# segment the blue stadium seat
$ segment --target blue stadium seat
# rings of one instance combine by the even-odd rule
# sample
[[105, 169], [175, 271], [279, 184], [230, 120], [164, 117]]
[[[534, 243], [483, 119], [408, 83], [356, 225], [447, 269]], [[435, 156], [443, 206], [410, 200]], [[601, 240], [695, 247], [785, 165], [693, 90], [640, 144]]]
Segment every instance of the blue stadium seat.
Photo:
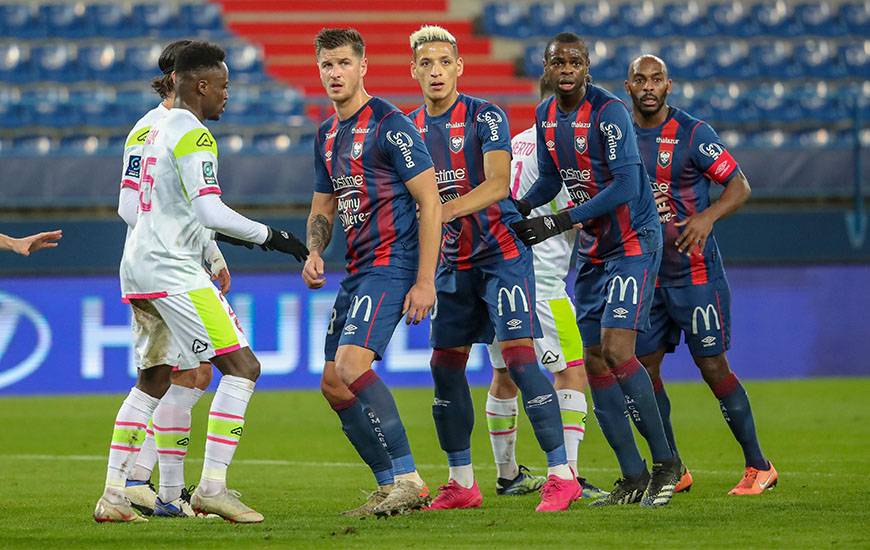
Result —
[[253, 137], [252, 144], [252, 149], [256, 152], [262, 154], [269, 154], [282, 153], [288, 151], [293, 145], [293, 140], [286, 134], [258, 134]]
[[49, 45], [34, 47], [31, 51], [31, 58], [35, 72], [34, 79], [54, 82], [72, 82], [82, 80], [83, 76], [81, 69], [76, 59], [77, 53], [76, 47], [70, 43], [58, 43]]
[[39, 9], [39, 16], [46, 29], [47, 35], [53, 38], [58, 37], [70, 39], [78, 39], [93, 35], [94, 30], [90, 20], [86, 18], [85, 4], [81, 3], [60, 3], [56, 4], [42, 4]]
[[808, 147], [812, 148], [825, 147], [835, 147], [848, 145], [850, 140], [848, 135], [838, 132], [825, 129], [815, 129], [801, 132], [795, 134], [794, 138], [801, 147]]
[[[608, 45], [607, 41], [596, 40], [587, 43], [590, 56], [590, 73], [595, 80], [613, 80], [624, 79], [628, 67], [620, 65], [616, 58], [615, 47]], [[538, 64], [540, 67], [540, 60]]]
[[531, 34], [535, 36], [546, 37], [550, 37], [560, 32], [567, 31], [578, 31], [570, 17], [572, 11], [570, 7], [564, 3], [558, 2], [535, 3], [531, 5], [529, 9], [528, 18], [532, 25]]
[[29, 111], [22, 105], [18, 103], [0, 101], [0, 128], [14, 129], [30, 125], [32, 121]]
[[236, 154], [241, 152], [245, 149], [248, 140], [242, 135], [233, 133], [227, 134], [221, 133], [217, 138], [220, 144], [222, 154], [227, 153]]
[[33, 80], [34, 76], [34, 72], [30, 56], [30, 50], [26, 45], [10, 42], [8, 43], [0, 43], [0, 81], [11, 83], [27, 83]]
[[106, 152], [104, 140], [95, 135], [87, 134], [77, 134], [64, 137], [59, 140], [57, 155], [82, 156], [91, 156], [97, 154], [102, 154]]
[[124, 77], [123, 53], [115, 45], [107, 44], [83, 47], [78, 50], [78, 59], [83, 71], [85, 78], [92, 80], [111, 82], [115, 80], [119, 77]]
[[843, 121], [849, 118], [849, 112], [842, 103], [836, 97], [809, 96], [800, 99], [799, 104], [802, 111], [804, 120], [809, 121], [814, 121], [821, 124], [826, 124]]
[[619, 70], [618, 78], [624, 80], [627, 74], [629, 64], [635, 59], [641, 55], [651, 53], [656, 55], [660, 55], [660, 46], [657, 41], [641, 40], [635, 40], [623, 43], [616, 47], [615, 52], [614, 61]]
[[29, 135], [16, 138], [12, 141], [11, 154], [18, 156], [46, 156], [50, 155], [56, 150], [57, 146], [50, 138], [40, 135]]
[[754, 104], [762, 121], [772, 124], [793, 124], [802, 120], [803, 115], [797, 103], [790, 101], [784, 96], [780, 96], [769, 94], [759, 94], [755, 97]]
[[86, 18], [93, 26], [95, 35], [110, 38], [131, 38], [142, 35], [141, 29], [133, 23], [131, 11], [128, 7], [118, 4], [93, 3], [88, 5], [86, 9]]
[[672, 31], [670, 21], [662, 17], [661, 13], [656, 9], [656, 5], [651, 0], [643, 0], [641, 3], [630, 2], [620, 5], [618, 9], [618, 17], [626, 26], [630, 33], [639, 37], [661, 37], [671, 35]]
[[248, 44], [239, 43], [231, 45], [226, 48], [227, 58], [227, 64], [231, 72], [231, 78], [236, 81], [251, 83], [261, 82], [266, 79], [264, 69], [263, 56], [262, 52], [258, 47]]
[[754, 19], [750, 11], [743, 3], [738, 0], [733, 0], [727, 2], [713, 3], [708, 8], [708, 17], [710, 21], [714, 26], [715, 34], [719, 34], [727, 37], [750, 37], [759, 34], [760, 30], [758, 23]]
[[[131, 46], [126, 49], [124, 66], [126, 70], [123, 80], [140, 82], [149, 80], [161, 74], [158, 65], [159, 57], [163, 47], [160, 44], [154, 43], [137, 46]], [[234, 69], [230, 67], [231, 72]]]
[[207, 2], [205, 3], [187, 4], [183, 4], [180, 9], [180, 23], [185, 27], [187, 32], [194, 33], [206, 32], [213, 38], [226, 33], [225, 29], [220, 4]]
[[181, 24], [177, 5], [172, 3], [146, 3], [134, 5], [132, 13], [133, 21], [145, 31], [143, 34], [149, 34], [154, 36], [169, 37], [178, 37], [185, 33], [186, 29], [183, 28]]
[[832, 78], [841, 78], [846, 76], [846, 67], [840, 57], [838, 49], [834, 42], [827, 40], [808, 39], [796, 45], [794, 55], [796, 60], [801, 64], [804, 74], [815, 77]]
[[96, 99], [77, 107], [81, 117], [81, 125], [89, 127], [102, 127], [109, 128], [114, 127], [127, 128], [131, 127], [140, 116], [145, 113], [128, 112], [126, 108], [120, 106], [112, 102], [102, 101]]
[[738, 148], [744, 146], [746, 140], [746, 136], [744, 133], [734, 130], [724, 130], [719, 133], [720, 137], [725, 145], [730, 149]]
[[255, 103], [247, 101], [246, 99], [238, 97], [231, 97], [227, 104], [226, 110], [222, 114], [220, 120], [221, 125], [229, 125], [238, 126], [257, 123], [261, 122], [262, 118], [260, 115], [260, 111]]
[[32, 124], [39, 127], [48, 128], [69, 128], [77, 126], [82, 123], [82, 119], [80, 110], [71, 107], [67, 102], [43, 101], [43, 102], [31, 104], [29, 109], [32, 119]]
[[304, 111], [304, 103], [302, 98], [298, 91], [288, 87], [268, 87], [260, 90], [259, 95], [258, 102], [262, 105], [264, 110], [274, 116], [280, 116], [301, 115]]
[[707, 61], [706, 52], [703, 45], [699, 42], [688, 40], [686, 41], [673, 41], [666, 44], [661, 51], [661, 57], [668, 65], [671, 77], [675, 79], [684, 79], [701, 80], [713, 76], [713, 64]]
[[795, 16], [796, 20], [801, 26], [804, 34], [823, 36], [829, 37], [842, 36], [847, 33], [847, 28], [840, 16], [839, 11], [835, 8], [826, 0], [814, 0], [816, 1], [804, 4], [798, 4], [795, 8]]
[[603, 0], [599, 0], [588, 3], [579, 3], [575, 6], [573, 16], [573, 23], [581, 36], [586, 37], [608, 37], [612, 38], [621, 37], [627, 34], [627, 29], [617, 17], [611, 5]]
[[135, 110], [143, 114], [147, 111], [155, 107], [160, 100], [158, 95], [143, 86], [142, 87], [124, 90], [118, 90], [116, 93], [116, 100], [119, 105], [127, 106], [128, 110]]
[[666, 4], [661, 9], [663, 20], [667, 21], [674, 36], [687, 37], [705, 37], [710, 36], [713, 32], [713, 28], [705, 13], [696, 1], [693, 0], [685, 2], [678, 2]]
[[32, 3], [27, 3], [17, 4], [14, 3], [10, 4], [0, 4], [0, 32], [3, 36], [32, 39], [37, 38], [44, 38], [46, 35], [46, 28], [39, 18], [36, 6]]
[[849, 77], [853, 78], [870, 79], [870, 39], [859, 42], [847, 42], [841, 46], [841, 57], [844, 63], [846, 71]]
[[515, 38], [530, 38], [533, 33], [527, 7], [518, 3], [508, 2], [487, 4], [480, 19], [484, 32], [491, 35]]
[[757, 23], [761, 34], [779, 38], [792, 37], [802, 34], [803, 30], [799, 21], [795, 16], [794, 11], [788, 3], [783, 1], [777, 2], [761, 2], [752, 6], [751, 11], [752, 17]]
[[749, 79], [758, 75], [758, 67], [747, 43], [743, 41], [728, 41], [724, 43], [708, 46], [706, 58], [714, 63], [714, 76], [718, 78], [733, 79]]
[[544, 52], [546, 46], [546, 42], [540, 42], [525, 48], [523, 60], [524, 70], [525, 74], [532, 78], [539, 78], [543, 73], [543, 64], [542, 60]]
[[802, 74], [802, 68], [795, 59], [793, 41], [787, 40], [775, 40], [756, 43], [753, 48], [752, 56], [758, 68], [759, 74], [767, 78], [796, 78]]
[[841, 20], [845, 25], [849, 33], [861, 37], [866, 37], [870, 32], [870, 5], [868, 2], [859, 0], [854, 2], [846, 2], [840, 6], [840, 16]]

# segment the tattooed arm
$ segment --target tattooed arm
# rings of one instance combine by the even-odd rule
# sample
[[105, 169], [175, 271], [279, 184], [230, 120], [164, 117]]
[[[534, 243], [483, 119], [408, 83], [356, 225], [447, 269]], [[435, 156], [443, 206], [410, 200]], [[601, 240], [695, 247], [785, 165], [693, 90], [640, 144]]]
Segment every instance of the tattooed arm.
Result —
[[325, 250], [331, 240], [334, 218], [337, 204], [335, 196], [331, 194], [315, 192], [312, 199], [311, 209], [307, 225], [307, 246], [310, 252], [309, 256], [302, 270], [302, 279], [310, 289], [317, 289], [322, 287], [326, 281], [324, 274], [324, 263], [321, 255]]

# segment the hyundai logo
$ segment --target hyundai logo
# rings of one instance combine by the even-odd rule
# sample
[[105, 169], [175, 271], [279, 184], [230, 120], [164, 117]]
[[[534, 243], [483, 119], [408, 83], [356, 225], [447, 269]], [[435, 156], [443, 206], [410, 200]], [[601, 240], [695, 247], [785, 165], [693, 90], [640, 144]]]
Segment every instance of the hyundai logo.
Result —
[[[0, 388], [7, 387], [27, 377], [42, 365], [51, 347], [51, 331], [48, 323], [42, 315], [31, 305], [12, 295], [0, 292]], [[20, 328], [26, 328], [29, 324], [36, 330], [36, 342], [24, 357], [17, 350], [13, 359], [3, 360], [8, 356], [12, 356], [10, 345], [14, 342], [19, 343], [21, 339], [16, 339], [16, 334]]]

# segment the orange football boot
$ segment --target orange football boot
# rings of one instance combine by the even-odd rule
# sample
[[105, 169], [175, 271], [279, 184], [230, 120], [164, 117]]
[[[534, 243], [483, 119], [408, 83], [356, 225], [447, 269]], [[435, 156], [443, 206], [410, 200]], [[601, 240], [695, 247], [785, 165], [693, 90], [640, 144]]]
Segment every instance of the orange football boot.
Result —
[[751, 467], [746, 467], [743, 477], [739, 483], [727, 494], [731, 495], [751, 495], [760, 494], [769, 489], [773, 488], [778, 483], [778, 474], [772, 463], [769, 462], [770, 469], [766, 470], [761, 470]]
[[689, 492], [693, 484], [693, 479], [692, 475], [688, 469], [683, 465], [680, 479], [675, 488], [674, 492], [677, 493], [685, 492]]

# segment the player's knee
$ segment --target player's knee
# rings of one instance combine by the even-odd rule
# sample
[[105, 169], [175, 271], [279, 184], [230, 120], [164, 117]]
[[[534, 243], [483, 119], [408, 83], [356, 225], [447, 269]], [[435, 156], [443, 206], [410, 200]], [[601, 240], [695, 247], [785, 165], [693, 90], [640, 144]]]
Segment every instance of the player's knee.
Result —
[[136, 386], [139, 390], [153, 397], [160, 399], [167, 391], [171, 383], [171, 368], [164, 365], [145, 369], [139, 371]]
[[584, 372], [581, 366], [576, 366], [572, 367], [569, 367], [554, 374], [554, 389], [568, 389], [582, 391], [585, 389], [585, 377], [583, 376]]
[[211, 383], [213, 376], [212, 364], [204, 362], [196, 369], [196, 376], [195, 387], [201, 390], [207, 389]]
[[352, 393], [344, 385], [339, 382], [322, 378], [320, 385], [320, 389], [322, 394], [331, 407], [335, 408], [337, 406], [352, 400], [354, 397]]
[[712, 386], [725, 379], [731, 372], [730, 366], [724, 353], [711, 357], [694, 357], [694, 360], [704, 379], [708, 384]]
[[621, 343], [605, 343], [602, 347], [602, 356], [608, 368], [612, 369], [624, 364], [634, 356], [633, 350], [629, 349], [629, 346], [622, 345]]
[[493, 369], [493, 377], [490, 389], [490, 394], [497, 399], [510, 399], [516, 397], [518, 393], [518, 389], [516, 385], [509, 376], [507, 369]]
[[600, 345], [595, 347], [585, 348], [584, 351], [584, 366], [587, 374], [591, 376], [602, 376], [608, 373], [609, 371], [607, 364], [604, 359]]

